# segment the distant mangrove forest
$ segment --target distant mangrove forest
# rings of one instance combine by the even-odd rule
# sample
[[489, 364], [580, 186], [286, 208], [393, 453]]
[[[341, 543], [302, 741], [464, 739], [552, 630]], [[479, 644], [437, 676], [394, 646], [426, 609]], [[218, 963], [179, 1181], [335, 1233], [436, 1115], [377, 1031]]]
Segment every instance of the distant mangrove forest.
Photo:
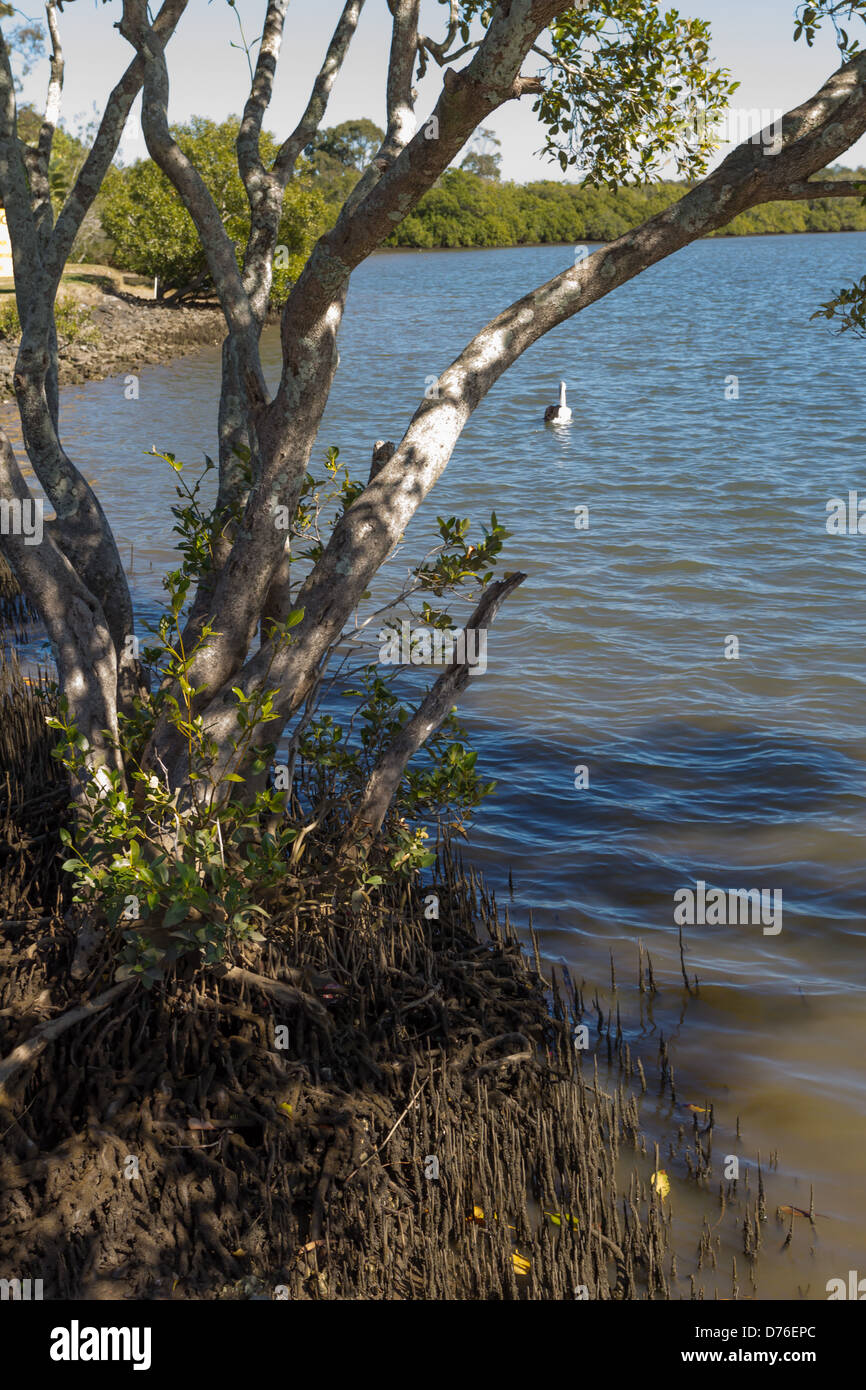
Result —
[[[497, 181], [458, 168], [446, 171], [397, 229], [388, 244], [407, 248], [490, 247], [552, 243], [611, 241], [677, 201], [690, 185], [665, 181], [642, 186], [622, 186], [618, 190], [548, 180], [523, 184]], [[713, 235], [725, 236], [866, 230], [866, 206], [855, 199], [820, 199], [770, 203], [747, 210]], [[826, 177], [853, 177], [850, 170], [832, 169]], [[866, 177], [860, 169], [854, 177]]]
[[[493, 132], [482, 127], [458, 167], [446, 168], [383, 245], [401, 248], [477, 248], [611, 241], [679, 200], [695, 181], [664, 181], [616, 186], [548, 179], [523, 184], [502, 180], [499, 141]], [[155, 282], [159, 297], [179, 302], [214, 298], [206, 258], [192, 221], [176, 190], [148, 157], [113, 165], [76, 237], [69, 262], [100, 265]], [[274, 308], [283, 303], [317, 239], [333, 225], [344, 202], [381, 145], [383, 130], [363, 117], [324, 130], [307, 146], [284, 195], [270, 298]], [[239, 117], [232, 116], [220, 122], [197, 116], [171, 130], [181, 150], [198, 168], [240, 257], [249, 228], [247, 197], [235, 164]], [[866, 230], [866, 206], [858, 198], [822, 198], [768, 203], [752, 207], [711, 236]], [[84, 164], [88, 146], [81, 137], [61, 126], [56, 133], [49, 170], [50, 193], [57, 213]], [[38, 113], [24, 105], [19, 118], [32, 139], [38, 138]], [[866, 172], [834, 166], [822, 172], [821, 179], [866, 177]], [[275, 136], [263, 132], [263, 153], [271, 160], [279, 147]], [[0, 322], [0, 337], [16, 335], [18, 321]]]

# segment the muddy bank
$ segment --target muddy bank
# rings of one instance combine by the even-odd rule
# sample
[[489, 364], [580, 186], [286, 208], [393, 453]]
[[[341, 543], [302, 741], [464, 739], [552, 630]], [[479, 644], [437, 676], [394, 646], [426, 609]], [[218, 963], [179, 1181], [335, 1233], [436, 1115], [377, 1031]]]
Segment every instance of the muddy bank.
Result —
[[[82, 339], [62, 346], [60, 357], [60, 386], [134, 372], [144, 364], [167, 362], [205, 346], [221, 343], [225, 335], [225, 324], [221, 311], [215, 307], [171, 307], [158, 302], [104, 293], [88, 305], [92, 318], [92, 327]], [[18, 342], [0, 339], [0, 397], [4, 403], [14, 398], [13, 378]]]
[[[46, 1299], [629, 1299], [699, 1297], [726, 1248], [729, 1295], [752, 1294], [766, 1213], [763, 1188], [716, 1179], [719, 1196], [711, 1198], [713, 1111], [688, 1115], [663, 1161], [643, 1137], [640, 1110], [646, 1092], [678, 1105], [664, 1041], [654, 1037], [641, 1059], [625, 1041], [619, 1006], [611, 1014], [567, 973], [526, 958], [508, 920], [443, 845], [434, 881], [421, 893], [405, 888], [358, 912], [311, 876], [305, 891], [274, 910], [266, 944], [238, 949], [223, 967], [182, 971], [153, 990], [114, 985], [110, 938], [82, 954], [81, 922], [61, 879], [58, 835], [66, 794], [48, 750], [42, 687], [21, 677], [12, 664], [0, 673], [0, 825], [5, 843], [0, 899], [0, 1277], [43, 1279]], [[652, 1181], [660, 1164], [680, 1156], [706, 1196], [709, 1217], [687, 1269], [678, 1270], [673, 1248], [670, 1197]], [[655, 991], [650, 963], [641, 961], [639, 995]], [[432, 890], [439, 915], [427, 915]]]

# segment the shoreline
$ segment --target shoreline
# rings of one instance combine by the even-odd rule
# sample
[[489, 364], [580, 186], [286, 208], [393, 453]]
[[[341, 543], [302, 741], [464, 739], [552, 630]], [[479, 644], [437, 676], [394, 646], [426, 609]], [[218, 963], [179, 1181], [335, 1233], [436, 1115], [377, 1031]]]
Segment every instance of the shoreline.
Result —
[[[60, 353], [60, 388], [136, 372], [141, 366], [163, 365], [192, 354], [203, 347], [220, 345], [226, 336], [225, 320], [219, 306], [174, 306], [156, 301], [102, 293], [97, 302], [88, 304], [96, 334], [68, 344]], [[525, 242], [491, 246], [384, 246], [373, 255], [447, 254], [566, 247], [576, 243], [568, 242]], [[0, 405], [15, 404], [13, 377], [18, 347], [18, 340], [0, 339]], [[704, 240], [729, 239], [749, 240], [791, 236], [864, 235], [857, 230], [772, 232], [722, 233]], [[612, 244], [604, 241], [587, 240], [584, 245], [596, 247]], [[278, 322], [278, 314], [271, 314], [269, 321]]]
[[[539, 241], [513, 242], [494, 245], [446, 246], [439, 245], [430, 247], [387, 245], [377, 248], [370, 257], [395, 253], [443, 253], [514, 250], [568, 247], [583, 245], [598, 247], [611, 245], [613, 240], [600, 240], [588, 237], [581, 241]], [[773, 237], [786, 237], [845, 235], [866, 235], [866, 228], [837, 228], [813, 229], [774, 230], [743, 232], [733, 232], [723, 229], [697, 239], [696, 245], [706, 241], [725, 240], [761, 240]]]
[[[60, 387], [69, 386], [135, 372], [143, 365], [164, 364], [193, 353], [201, 347], [219, 345], [226, 336], [225, 320], [219, 307], [172, 307], [156, 301], [133, 301], [104, 293], [92, 309], [92, 323], [97, 332], [91, 340], [83, 339], [71, 343], [60, 352]], [[0, 402], [5, 405], [15, 403], [13, 377], [19, 342], [12, 340], [0, 340]]]

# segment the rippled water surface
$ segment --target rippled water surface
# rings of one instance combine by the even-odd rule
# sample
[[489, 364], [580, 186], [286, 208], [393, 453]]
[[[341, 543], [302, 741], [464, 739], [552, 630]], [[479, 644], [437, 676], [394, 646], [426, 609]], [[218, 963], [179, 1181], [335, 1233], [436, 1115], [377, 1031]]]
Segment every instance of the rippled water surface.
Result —
[[[821, 1218], [782, 1252], [783, 1229], [771, 1226], [760, 1293], [823, 1298], [826, 1280], [866, 1266], [864, 1013], [864, 921], [866, 870], [864, 591], [866, 537], [826, 534], [826, 500], [865, 486], [864, 344], [833, 335], [809, 314], [842, 283], [866, 271], [866, 234], [702, 241], [640, 277], [542, 341], [498, 384], [470, 422], [441, 484], [408, 535], [402, 565], [414, 562], [439, 513], [498, 518], [513, 532], [504, 562], [529, 574], [490, 634], [489, 670], [472, 681], [464, 707], [470, 733], [500, 790], [478, 813], [469, 853], [504, 898], [513, 873], [512, 914], [524, 924], [531, 909], [547, 957], [569, 961], [578, 977], [605, 984], [613, 951], [622, 1008], [637, 1032], [670, 1034], [679, 1094], [716, 1107], [717, 1145], [749, 1162], [778, 1150], [770, 1201], [808, 1207], [810, 1183]], [[321, 435], [365, 477], [373, 440], [399, 437], [425, 386], [497, 309], [572, 261], [567, 248], [378, 255], [355, 274], [341, 342], [341, 364]], [[154, 443], [192, 461], [214, 450], [218, 351], [207, 351], [167, 367], [143, 369], [139, 402], [127, 402], [119, 379], [63, 392], [66, 445], [95, 483], [133, 571], [137, 600], [148, 611], [171, 553], [165, 473], [142, 453]], [[701, 981], [696, 998], [683, 991], [672, 894], [699, 879], [723, 887], [780, 889], [784, 928], [771, 936], [758, 925], [685, 927], [686, 965]], [[640, 1023], [635, 989], [638, 939], [650, 950], [660, 993]], [[574, 422], [556, 431], [540, 423], [564, 378]], [[273, 332], [266, 343], [272, 376], [278, 369], [278, 341]], [[657, 1115], [660, 1137], [680, 1121], [666, 1109]], [[575, 529], [575, 507], [589, 507], [589, 530]], [[573, 786], [578, 764], [588, 767], [589, 788]], [[739, 640], [739, 660], [725, 659], [726, 638]], [[681, 1195], [688, 1244], [691, 1198]]]

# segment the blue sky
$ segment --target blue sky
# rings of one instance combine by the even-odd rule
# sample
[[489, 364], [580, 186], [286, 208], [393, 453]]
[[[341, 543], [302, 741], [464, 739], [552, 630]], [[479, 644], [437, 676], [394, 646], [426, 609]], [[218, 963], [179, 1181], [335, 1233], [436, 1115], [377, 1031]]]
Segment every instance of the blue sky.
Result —
[[[733, 101], [739, 108], [787, 109], [811, 95], [839, 62], [831, 35], [823, 33], [812, 50], [792, 40], [794, 0], [677, 0], [680, 11], [712, 22], [714, 58], [729, 67], [741, 86]], [[230, 45], [238, 40], [237, 18], [224, 0], [192, 0], [169, 50], [172, 81], [171, 118], [180, 121], [194, 114], [221, 118], [242, 108], [248, 78], [245, 55]], [[79, 0], [67, 6], [60, 20], [67, 64], [64, 110], [67, 118], [93, 114], [94, 102], [100, 111], [109, 89], [128, 61], [130, 49], [112, 26], [119, 16], [118, 0]], [[341, 0], [292, 0], [275, 96], [267, 123], [279, 136], [291, 129], [305, 102], [309, 85], [341, 7]], [[385, 0], [368, 0], [350, 56], [334, 90], [326, 121], [327, 125], [363, 114], [382, 124], [384, 75], [390, 21]], [[562, 175], [536, 152], [541, 142], [529, 100], [510, 104], [488, 122], [502, 141], [503, 175], [516, 180]], [[257, 32], [264, 9], [263, 0], [238, 0], [237, 7], [250, 38]], [[421, 87], [419, 114], [431, 109], [442, 80], [436, 68]], [[434, 37], [445, 13], [436, 3], [422, 2], [422, 24]], [[866, 137], [844, 161], [849, 164], [866, 163]], [[127, 159], [146, 152], [140, 139], [124, 143]], [[45, 81], [40, 71], [24, 93], [37, 98]], [[23, 2], [24, 13], [38, 18], [40, 7]]]

